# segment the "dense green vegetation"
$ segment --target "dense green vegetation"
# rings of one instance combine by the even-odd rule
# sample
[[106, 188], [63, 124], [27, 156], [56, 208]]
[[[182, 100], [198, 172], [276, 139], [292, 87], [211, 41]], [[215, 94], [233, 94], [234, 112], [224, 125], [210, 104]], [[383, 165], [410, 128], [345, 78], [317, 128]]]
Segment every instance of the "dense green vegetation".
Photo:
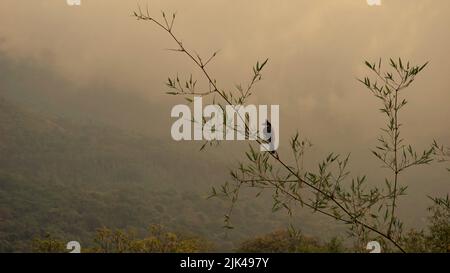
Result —
[[[136, 231], [128, 230], [114, 230], [106, 228], [101, 228], [96, 231], [93, 246], [81, 249], [80, 252], [87, 253], [183, 253], [206, 252], [212, 250], [212, 244], [198, 237], [186, 236], [169, 231], [165, 228], [159, 225], [151, 225], [148, 230], [142, 238], [139, 237]], [[66, 247], [66, 241], [48, 234], [39, 238], [35, 238], [33, 242], [33, 252], [46, 253], [65, 253], [69, 251]]]
[[[112, 229], [133, 229], [142, 237], [150, 224], [161, 224], [167, 226], [171, 231], [198, 236], [214, 243], [216, 250], [233, 250], [237, 243], [253, 234], [266, 232], [286, 226], [286, 215], [282, 213], [272, 214], [262, 201], [248, 206], [244, 205], [235, 213], [237, 230], [223, 230], [223, 213], [226, 209], [226, 204], [219, 200], [207, 200], [210, 183], [219, 183], [223, 180], [213, 174], [202, 174], [204, 181], [198, 181], [197, 177], [184, 174], [184, 162], [173, 162], [172, 158], [176, 158], [177, 150], [151, 138], [135, 135], [113, 128], [90, 123], [86, 124], [26, 110], [1, 98], [0, 108], [0, 252], [31, 251], [33, 239], [43, 237], [48, 233], [55, 237], [69, 241], [78, 240], [84, 245], [94, 245], [96, 230], [105, 226]], [[218, 169], [213, 162], [202, 159], [202, 153], [196, 153], [199, 159], [192, 163], [199, 169], [206, 165]]]
[[[98, 228], [93, 239], [93, 243], [82, 249], [84, 253], [180, 253], [207, 252], [217, 250], [213, 243], [202, 238], [193, 236], [186, 236], [182, 234], [169, 231], [160, 225], [151, 225], [142, 237], [133, 229], [126, 230], [103, 228]], [[279, 230], [267, 234], [250, 238], [241, 242], [236, 251], [246, 253], [336, 253], [361, 251], [359, 249], [346, 246], [341, 238], [334, 237], [325, 243], [316, 238], [303, 235], [300, 231], [290, 230]], [[446, 253], [450, 252], [450, 214], [448, 199], [445, 204], [436, 203], [430, 207], [431, 214], [430, 219], [430, 224], [427, 230], [410, 230], [403, 238], [402, 242], [408, 252], [417, 253]], [[57, 252], [61, 253], [68, 252], [66, 245], [67, 241], [49, 234], [33, 239], [32, 248], [33, 252], [53, 253]]]
[[319, 252], [332, 253], [345, 252], [346, 250], [339, 238], [332, 238], [328, 243], [321, 243], [318, 239], [309, 237], [297, 232], [291, 232], [283, 230], [280, 230], [258, 237], [246, 240], [241, 244], [238, 250], [239, 252], [250, 253], [308, 253], [310, 252], [315, 253]]
[[[207, 252], [217, 250], [213, 243], [200, 237], [184, 235], [180, 233], [172, 232], [160, 225], [151, 225], [143, 235], [133, 229], [124, 230], [118, 229], [110, 229], [105, 227], [97, 229], [92, 243], [81, 250], [85, 253], [178, 253]], [[287, 230], [279, 230], [264, 235], [254, 236], [241, 242], [235, 251], [246, 253], [327, 253], [357, 252], [361, 249], [344, 245], [344, 240], [336, 236], [325, 242], [315, 237], [307, 236], [292, 228]], [[426, 230], [410, 230], [403, 238], [402, 243], [408, 252], [419, 253], [446, 253], [450, 252], [450, 201], [448, 197], [443, 199], [436, 199], [434, 203], [430, 208], [429, 225]], [[66, 248], [67, 241], [48, 233], [43, 236], [34, 238], [32, 245], [32, 252], [57, 253], [69, 252]]]

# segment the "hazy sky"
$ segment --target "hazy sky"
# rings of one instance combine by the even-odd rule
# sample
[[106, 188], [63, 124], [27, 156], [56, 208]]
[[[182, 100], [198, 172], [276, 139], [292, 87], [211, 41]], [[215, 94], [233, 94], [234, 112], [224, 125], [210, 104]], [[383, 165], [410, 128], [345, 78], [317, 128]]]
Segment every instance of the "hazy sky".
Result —
[[[222, 88], [232, 88], [237, 83], [246, 82], [251, 75], [251, 68], [258, 59], [270, 58], [264, 78], [251, 102], [262, 104], [280, 104], [281, 138], [287, 139], [294, 131], [299, 130], [319, 146], [319, 151], [334, 150], [352, 152], [357, 159], [372, 163], [369, 148], [375, 144], [379, 128], [383, 126], [383, 117], [378, 113], [379, 103], [355, 79], [368, 74], [362, 61], [401, 56], [415, 64], [430, 61], [430, 66], [417, 79], [414, 85], [405, 92], [410, 103], [401, 116], [404, 126], [404, 136], [423, 149], [434, 137], [450, 146], [449, 109], [450, 33], [450, 0], [383, 0], [382, 7], [369, 7], [365, 0], [292, 0], [274, 1], [252, 0], [219, 0], [162, 1], [148, 0], [151, 15], [159, 16], [161, 10], [178, 12], [175, 30], [187, 47], [205, 56], [220, 48], [220, 54], [210, 68]], [[66, 80], [68, 85], [76, 86], [83, 90], [102, 84], [113, 86], [128, 96], [141, 95], [148, 101], [148, 107], [155, 114], [145, 118], [151, 123], [159, 125], [154, 134], [170, 142], [170, 108], [183, 100], [164, 95], [164, 83], [169, 75], [189, 75], [194, 68], [184, 56], [163, 50], [174, 46], [168, 36], [150, 23], [136, 21], [130, 15], [139, 2], [144, 8], [147, 1], [123, 0], [82, 0], [82, 7], [69, 7], [64, 0], [1, 0], [0, 5], [0, 48], [9, 58], [18, 62], [30, 62], [47, 68]], [[443, 183], [444, 171], [434, 175], [434, 190], [449, 190], [448, 182]], [[356, 159], [356, 167], [369, 173], [379, 171], [367, 168]]]

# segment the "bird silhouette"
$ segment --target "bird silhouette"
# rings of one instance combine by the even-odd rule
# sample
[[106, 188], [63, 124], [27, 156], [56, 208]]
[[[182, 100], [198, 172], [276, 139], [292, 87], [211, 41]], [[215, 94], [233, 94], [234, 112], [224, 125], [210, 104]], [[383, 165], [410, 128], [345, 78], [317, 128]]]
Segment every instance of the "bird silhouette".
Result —
[[273, 155], [277, 158], [278, 158], [278, 154], [273, 148], [272, 137], [273, 139], [272, 132], [272, 124], [266, 119], [264, 134], [265, 139], [266, 141], [270, 146], [269, 150], [267, 152], [271, 153]]
[[271, 123], [267, 120], [266, 121], [266, 125], [264, 133], [266, 141], [269, 143], [271, 142], [272, 138], [272, 127]]

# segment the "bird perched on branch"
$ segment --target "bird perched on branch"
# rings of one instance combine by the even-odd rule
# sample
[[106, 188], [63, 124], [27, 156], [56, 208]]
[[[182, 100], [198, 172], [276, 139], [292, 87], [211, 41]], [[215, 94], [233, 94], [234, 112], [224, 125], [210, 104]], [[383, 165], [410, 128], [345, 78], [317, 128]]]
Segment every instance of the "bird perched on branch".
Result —
[[278, 158], [278, 154], [274, 148], [273, 149], [273, 145], [274, 145], [272, 141], [273, 139], [272, 130], [272, 126], [268, 119], [267, 121], [266, 119], [264, 134], [265, 141], [269, 144], [269, 148], [267, 152], [271, 153], [273, 155], [277, 158]]

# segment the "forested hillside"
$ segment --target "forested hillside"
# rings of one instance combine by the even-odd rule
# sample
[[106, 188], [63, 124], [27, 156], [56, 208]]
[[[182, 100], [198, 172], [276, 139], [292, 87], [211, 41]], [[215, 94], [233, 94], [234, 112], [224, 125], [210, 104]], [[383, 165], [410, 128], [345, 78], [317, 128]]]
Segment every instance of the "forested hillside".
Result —
[[[133, 229], [143, 233], [149, 225], [161, 224], [180, 233], [199, 236], [214, 243], [217, 250], [233, 250], [236, 243], [256, 234], [286, 227], [287, 219], [284, 213], [272, 214], [263, 201], [249, 206], [244, 205], [235, 211], [234, 218], [237, 228], [229, 231], [223, 229], [223, 215], [226, 211], [226, 204], [217, 199], [207, 200], [209, 184], [221, 184], [220, 176], [208, 175], [202, 182], [182, 174], [183, 160], [175, 162], [169, 158], [176, 158], [177, 149], [166, 146], [160, 141], [146, 137], [134, 135], [111, 127], [82, 123], [36, 113], [1, 99], [0, 104], [0, 252], [11, 251], [30, 251], [32, 239], [48, 234], [69, 240], [77, 240], [86, 245], [91, 245], [96, 230], [104, 226], [111, 228]], [[197, 168], [219, 168], [214, 161], [202, 160], [202, 153], [198, 153]]]

